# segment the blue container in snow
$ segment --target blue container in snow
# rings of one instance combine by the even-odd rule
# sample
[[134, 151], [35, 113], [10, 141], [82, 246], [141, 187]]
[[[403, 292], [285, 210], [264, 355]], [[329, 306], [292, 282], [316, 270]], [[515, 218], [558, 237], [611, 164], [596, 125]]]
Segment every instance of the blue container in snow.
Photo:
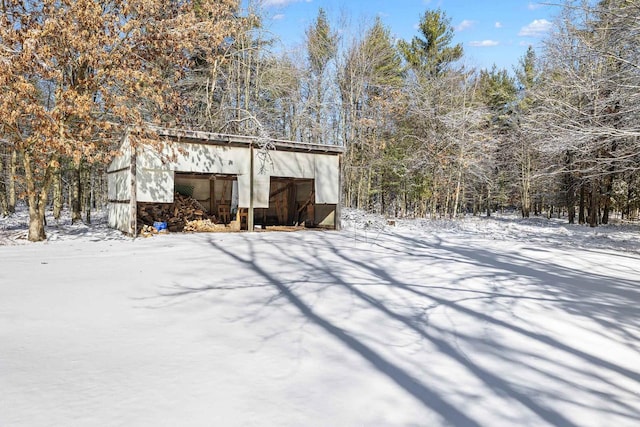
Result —
[[165, 222], [154, 222], [153, 226], [157, 231], [166, 230], [167, 228], [167, 223]]

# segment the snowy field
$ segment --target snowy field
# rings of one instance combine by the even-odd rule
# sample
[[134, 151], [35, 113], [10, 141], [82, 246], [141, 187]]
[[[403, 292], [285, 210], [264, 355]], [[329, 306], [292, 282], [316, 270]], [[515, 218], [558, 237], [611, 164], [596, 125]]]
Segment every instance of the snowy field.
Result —
[[48, 226], [49, 241], [30, 245], [17, 218], [0, 219], [0, 426], [640, 426], [640, 226], [614, 225], [595, 229], [567, 225], [561, 220], [502, 218], [468, 218], [456, 221], [399, 221], [392, 227], [382, 219], [347, 211], [342, 232], [317, 231], [221, 234], [175, 234], [132, 240], [100, 224], [91, 226], [63, 224]]

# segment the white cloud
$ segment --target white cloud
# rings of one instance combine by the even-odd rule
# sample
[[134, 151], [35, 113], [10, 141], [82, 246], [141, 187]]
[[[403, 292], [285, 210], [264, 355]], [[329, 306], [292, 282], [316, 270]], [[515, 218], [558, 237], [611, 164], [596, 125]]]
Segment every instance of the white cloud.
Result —
[[548, 32], [552, 28], [552, 23], [545, 19], [537, 19], [522, 28], [518, 34], [519, 36], [528, 37], [538, 37], [542, 36]]
[[503, 24], [501, 22], [497, 21], [494, 26], [496, 27], [494, 28], [499, 28], [497, 29], [503, 28]]
[[[302, 1], [304, 0], [262, 0], [262, 2], [263, 6], [267, 7], [274, 6], [280, 6], [280, 7], [288, 5], [288, 4]], [[303, 1], [309, 2], [313, 1], [311, 0], [305, 0]]]
[[498, 41], [492, 40], [484, 40], [480, 41], [473, 41], [469, 42], [469, 45], [475, 47], [491, 47], [498, 46], [500, 43]]
[[543, 4], [539, 3], [537, 3], [529, 2], [528, 7], [529, 10], [536, 10], [544, 6]]
[[285, 15], [283, 14], [277, 14], [272, 17], [272, 20], [283, 20], [285, 17]]
[[455, 27], [455, 30], [460, 32], [473, 27], [476, 23], [476, 21], [470, 20], [463, 20], [462, 22]]

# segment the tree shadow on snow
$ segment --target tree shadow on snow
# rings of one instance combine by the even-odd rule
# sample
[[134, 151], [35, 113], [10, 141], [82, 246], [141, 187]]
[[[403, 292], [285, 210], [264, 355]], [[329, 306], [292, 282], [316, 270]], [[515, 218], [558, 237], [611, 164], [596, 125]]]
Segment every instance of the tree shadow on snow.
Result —
[[[457, 331], [443, 330], [430, 324], [427, 329], [423, 319], [401, 314], [388, 306], [384, 300], [374, 296], [363, 287], [351, 284], [339, 274], [340, 269], [322, 262], [322, 257], [298, 255], [288, 252], [286, 247], [279, 247], [280, 252], [287, 253], [292, 262], [307, 265], [311, 268], [318, 269], [337, 284], [346, 288], [350, 293], [395, 321], [401, 323], [434, 345], [439, 351], [457, 362], [499, 395], [504, 396], [522, 405], [548, 423], [558, 426], [571, 426], [576, 425], [559, 412], [548, 407], [531, 396], [533, 390], [524, 390], [516, 384], [512, 383], [508, 378], [474, 363], [455, 343], [462, 339], [472, 343], [477, 342], [477, 337], [467, 336]], [[640, 381], [640, 374], [574, 348], [543, 334], [531, 331], [496, 318], [484, 312], [476, 311], [465, 306], [459, 301], [443, 298], [416, 288], [413, 284], [406, 283], [394, 277], [385, 266], [389, 266], [388, 260], [378, 265], [375, 259], [370, 259], [366, 262], [360, 257], [352, 256], [353, 250], [336, 245], [334, 239], [329, 238], [324, 240], [324, 244], [341, 259], [351, 266], [368, 273], [370, 278], [376, 283], [406, 291], [418, 298], [430, 300], [437, 305], [446, 307], [497, 327], [506, 329], [551, 347], [555, 351], [559, 350], [581, 358], [590, 363], [610, 370], [635, 381]], [[495, 257], [485, 251], [470, 250], [458, 247], [447, 247], [447, 251], [466, 258], [468, 262], [477, 263], [507, 272], [513, 276], [518, 277], [525, 275], [533, 278], [560, 279], [557, 273], [546, 273], [547, 265], [537, 269], [529, 267], [516, 268], [507, 262], [495, 261]], [[640, 411], [620, 401], [616, 401], [620, 409], [619, 414], [640, 420]], [[509, 359], [509, 355], [520, 351], [513, 348], [503, 347], [501, 352], [493, 353], [502, 360], [521, 363], [518, 359]], [[638, 292], [629, 293], [627, 287], [623, 286], [622, 294], [613, 294], [630, 302]], [[418, 240], [407, 239], [408, 249], [415, 251], [416, 244], [424, 244]], [[550, 380], [568, 382], [563, 379], [546, 372], [541, 372]], [[588, 391], [610, 400], [615, 400], [614, 396], [604, 395], [597, 390], [592, 389]], [[557, 400], [568, 399], [562, 395], [548, 396]], [[448, 421], [446, 409], [437, 411]], [[494, 348], [496, 342], [491, 342], [490, 348]], [[585, 389], [577, 384], [568, 384], [573, 386]], [[534, 365], [526, 367], [535, 371]], [[549, 358], [547, 362], [558, 363]], [[568, 364], [564, 369], [573, 369]], [[634, 318], [629, 311], [626, 315]], [[499, 295], [489, 295], [493, 299]], [[581, 402], [574, 402], [579, 407]], [[435, 246], [441, 247], [441, 242]], [[584, 275], [579, 276], [583, 281]], [[604, 382], [609, 381], [601, 377]]]
[[[214, 248], [258, 274], [277, 289], [281, 295], [306, 318], [337, 339], [347, 347], [361, 356], [382, 373], [386, 375], [398, 385], [425, 405], [441, 415], [446, 421], [454, 425], [475, 426], [480, 426], [480, 424], [466, 415], [446, 400], [435, 391], [414, 377], [409, 373], [391, 362], [360, 340], [337, 326], [319, 314], [298, 296], [277, 277], [269, 272], [254, 261], [253, 257], [244, 257], [224, 248], [215, 242], [210, 242]], [[342, 285], [347, 286], [347, 284], [338, 282]]]
[[[478, 426], [484, 424], [451, 399], [451, 387], [458, 398], [469, 394], [452, 380], [446, 390], [429, 377], [436, 375], [425, 365], [409, 368], [410, 361], [400, 363], [379, 349], [386, 344], [375, 337], [377, 325], [369, 332], [342, 325], [343, 319], [315, 307], [308, 294], [312, 292], [317, 300], [327, 288], [342, 291], [363, 307], [376, 313], [381, 322], [392, 323], [418, 337], [489, 390], [506, 404], [525, 409], [526, 417], [509, 421], [518, 424], [546, 424], [571, 427], [577, 423], [549, 402], [563, 402], [575, 408], [584, 408], [633, 423], [640, 423], [640, 410], [628, 402], [638, 400], [637, 391], [620, 385], [620, 381], [640, 385], [640, 373], [567, 343], [557, 336], [528, 324], [526, 319], [499, 317], [508, 306], [526, 302], [561, 311], [571, 318], [586, 319], [609, 331], [618, 342], [637, 352], [640, 335], [639, 289], [637, 283], [539, 261], [521, 254], [512, 254], [447, 242], [433, 236], [423, 239], [396, 233], [364, 242], [356, 237], [352, 240], [346, 233], [319, 233], [310, 238], [283, 234], [238, 235], [236, 244], [227, 246], [212, 239], [208, 243], [213, 252], [210, 258], [244, 267], [258, 276], [255, 286], [272, 287], [273, 293], [262, 305], [268, 311], [275, 300], [294, 309], [305, 321], [313, 324], [361, 358], [448, 424], [462, 426]], [[462, 318], [487, 325], [492, 332], [517, 337], [517, 342], [468, 332], [442, 322], [432, 322], [429, 316], [435, 309], [444, 309]], [[430, 274], [430, 268], [450, 267], [453, 262], [470, 267], [479, 280], [497, 283], [493, 288], [468, 287], [470, 277], [451, 282]], [[245, 288], [214, 283], [201, 287], [178, 286], [158, 296], [167, 299]], [[511, 365], [551, 385], [540, 387], [510, 375]], [[294, 265], [305, 274], [297, 278], [288, 277], [272, 265]], [[395, 264], [408, 259], [414, 267], [413, 275], [398, 274]], [[381, 288], [393, 292], [394, 300], [390, 301], [377, 291]], [[602, 404], [582, 403], [579, 396], [586, 396]], [[497, 362], [489, 368], [482, 361], [488, 358]], [[509, 283], [518, 283], [518, 292], [510, 290]], [[507, 369], [494, 369], [502, 363]], [[618, 390], [616, 395], [605, 390]]]

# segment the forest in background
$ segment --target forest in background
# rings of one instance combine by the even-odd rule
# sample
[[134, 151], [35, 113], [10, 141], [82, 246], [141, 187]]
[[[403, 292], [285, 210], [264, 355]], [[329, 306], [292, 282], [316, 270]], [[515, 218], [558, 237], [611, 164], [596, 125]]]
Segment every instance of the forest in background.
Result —
[[477, 69], [466, 64], [463, 46], [453, 43], [454, 29], [441, 9], [426, 9], [413, 40], [396, 40], [381, 18], [354, 29], [334, 21], [321, 9], [306, 30], [303, 48], [285, 52], [263, 25], [264, 18], [257, 2], [242, 10], [236, 0], [195, 0], [179, 2], [154, 0], [3, 0], [0, 28], [0, 215], [11, 215], [18, 199], [26, 199], [30, 212], [29, 240], [44, 240], [44, 210], [52, 209], [56, 219], [67, 206], [74, 221], [90, 221], [91, 210], [106, 203], [105, 168], [127, 129], [139, 128], [137, 143], [153, 144], [153, 133], [144, 131], [146, 124], [343, 146], [343, 205], [392, 216], [453, 218], [467, 214], [487, 214], [504, 209], [517, 209], [523, 215], [565, 215], [569, 223], [606, 224], [613, 215], [637, 220], [640, 208], [640, 0], [564, 1], [551, 32], [539, 50], [529, 49], [513, 69]]

